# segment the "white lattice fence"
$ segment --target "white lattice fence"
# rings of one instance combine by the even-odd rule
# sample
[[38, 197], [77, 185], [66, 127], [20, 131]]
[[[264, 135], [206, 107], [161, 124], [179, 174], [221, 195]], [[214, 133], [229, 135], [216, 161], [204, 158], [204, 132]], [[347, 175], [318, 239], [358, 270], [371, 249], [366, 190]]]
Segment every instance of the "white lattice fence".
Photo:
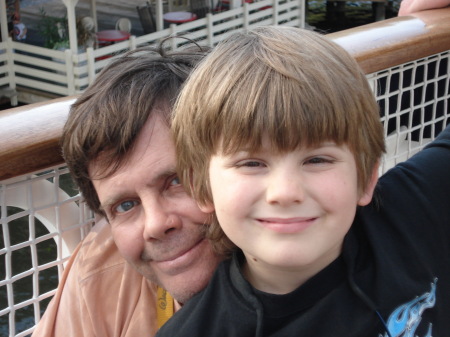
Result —
[[[75, 191], [71, 189], [67, 169], [63, 167], [55, 167], [47, 171], [0, 182], [0, 223], [2, 227], [0, 245], [0, 336], [25, 336], [31, 333], [34, 325], [40, 318], [44, 308], [53, 294], [65, 261], [76, 243], [87, 233], [94, 221], [92, 214], [88, 211]], [[376, 95], [381, 109], [381, 118], [383, 122], [388, 145], [388, 152], [385, 157], [380, 173], [384, 172], [394, 164], [404, 160], [421, 149], [439, 133], [450, 121], [450, 51], [442, 53], [367, 75]]]
[[[0, 43], [0, 87], [8, 85], [12, 88], [19, 86], [56, 95], [67, 96], [82, 93], [95, 78], [96, 74], [118, 55], [139, 46], [157, 44], [160, 40], [170, 36], [181, 35], [186, 35], [204, 45], [213, 46], [226, 36], [236, 31], [256, 26], [271, 25], [286, 25], [304, 27], [305, 23], [305, 0], [263, 0], [250, 4], [246, 3], [241, 7], [215, 14], [209, 14], [204, 18], [190, 22], [172, 26], [166, 29], [137, 37], [133, 36], [128, 40], [97, 49], [88, 48], [86, 52], [81, 50], [77, 53], [73, 53], [69, 50], [61, 51], [44, 48], [10, 40], [6, 42]], [[185, 43], [183, 39], [174, 39], [171, 44], [174, 49]]]
[[445, 52], [392, 68], [368, 75], [368, 79], [374, 84], [374, 88], [380, 107], [381, 118], [387, 138], [387, 153], [382, 168], [382, 173], [397, 163], [405, 160], [420, 150], [436, 136], [450, 121], [450, 51]]
[[72, 188], [67, 168], [63, 167], [56, 167], [45, 171], [0, 182], [0, 222], [1, 226], [0, 237], [0, 336], [26, 336], [31, 332], [35, 322], [39, 320], [54, 292], [63, 269], [63, 265], [80, 240], [87, 234], [93, 223], [93, 216]]

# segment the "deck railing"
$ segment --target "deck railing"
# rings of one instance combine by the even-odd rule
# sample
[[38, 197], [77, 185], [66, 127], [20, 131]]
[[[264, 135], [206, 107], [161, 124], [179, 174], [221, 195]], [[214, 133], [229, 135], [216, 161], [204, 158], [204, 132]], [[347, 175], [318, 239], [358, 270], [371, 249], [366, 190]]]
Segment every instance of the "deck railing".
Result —
[[[59, 149], [58, 140], [70, 106], [75, 97], [69, 97], [0, 112], [0, 223], [2, 227], [0, 245], [0, 336], [27, 336], [32, 332], [34, 324], [39, 320], [45, 307], [53, 294], [65, 262], [74, 246], [89, 230], [94, 221], [93, 216], [84, 205], [82, 199], [72, 188]], [[416, 17], [396, 18], [329, 35], [353, 54], [366, 72], [378, 100], [388, 145], [388, 152], [384, 159], [380, 174], [396, 163], [404, 160], [422, 148], [438, 134], [450, 121], [450, 8], [420, 13]]]
[[[246, 3], [241, 7], [214, 14], [209, 14], [204, 18], [178, 25], [172, 24], [169, 28], [153, 33], [137, 37], [133, 36], [128, 40], [97, 49], [89, 48], [85, 51], [74, 53], [70, 50], [53, 50], [10, 40], [0, 43], [0, 88], [15, 89], [19, 87], [23, 90], [27, 88], [43, 95], [64, 96], [74, 95], [83, 91], [94, 79], [97, 73], [119, 54], [143, 45], [154, 44], [166, 37], [184, 34], [204, 45], [213, 46], [224, 37], [235, 31], [262, 25], [288, 25], [300, 27], [304, 27], [305, 21], [305, 15], [304, 0], [262, 0], [250, 4]], [[175, 49], [181, 44], [186, 43], [184, 39], [173, 39], [171, 47]]]
[[73, 188], [68, 170], [65, 166], [60, 153], [58, 142], [70, 105], [74, 100], [73, 96], [38, 104], [29, 105], [0, 112], [0, 223], [1, 227], [0, 234], [0, 336], [26, 336], [30, 334], [54, 293], [65, 262], [80, 240], [87, 234], [93, 223], [93, 215], [84, 205], [78, 192]]

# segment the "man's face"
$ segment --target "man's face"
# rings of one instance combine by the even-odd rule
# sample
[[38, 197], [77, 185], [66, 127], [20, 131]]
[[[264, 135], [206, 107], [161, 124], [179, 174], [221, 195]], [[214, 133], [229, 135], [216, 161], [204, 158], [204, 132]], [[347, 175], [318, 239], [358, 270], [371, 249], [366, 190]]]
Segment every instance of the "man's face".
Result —
[[179, 181], [175, 171], [176, 161], [175, 151], [168, 127], [158, 113], [154, 111], [139, 135], [135, 145], [125, 163], [112, 175], [102, 179], [94, 179], [102, 173], [101, 157], [90, 165], [89, 172], [103, 208], [109, 220], [116, 245], [124, 258], [148, 279], [162, 286], [180, 302], [184, 302], [205, 287], [221, 258], [214, 254], [209, 243], [202, 234], [202, 227], [207, 221], [207, 216], [199, 210], [195, 202], [185, 192]]

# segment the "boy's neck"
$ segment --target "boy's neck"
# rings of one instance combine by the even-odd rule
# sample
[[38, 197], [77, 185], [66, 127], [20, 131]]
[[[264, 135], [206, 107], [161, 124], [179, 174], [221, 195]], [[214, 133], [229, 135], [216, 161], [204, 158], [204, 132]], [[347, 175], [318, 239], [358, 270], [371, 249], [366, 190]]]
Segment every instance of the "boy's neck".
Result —
[[308, 280], [312, 275], [307, 276], [297, 271], [277, 270], [263, 271], [262, 268], [250, 266], [246, 261], [242, 266], [242, 272], [246, 280], [255, 288], [260, 291], [273, 294], [286, 294], [292, 292]]
[[272, 294], [279, 294], [277, 295], [287, 294], [295, 290], [326, 267], [339, 256], [333, 256], [329, 261], [325, 261], [320, 265], [316, 264], [312, 266], [300, 269], [274, 266], [254, 261], [253, 259], [244, 257], [240, 262], [241, 271], [247, 281], [255, 288], [260, 291]]

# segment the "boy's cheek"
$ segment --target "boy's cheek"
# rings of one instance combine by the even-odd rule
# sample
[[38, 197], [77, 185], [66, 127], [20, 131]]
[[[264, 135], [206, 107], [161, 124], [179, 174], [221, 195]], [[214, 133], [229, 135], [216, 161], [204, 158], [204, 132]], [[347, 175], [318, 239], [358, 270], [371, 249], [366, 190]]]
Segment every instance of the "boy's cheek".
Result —
[[370, 180], [365, 190], [359, 200], [358, 203], [359, 206], [365, 206], [369, 204], [372, 200], [374, 193], [378, 180], [378, 164], [374, 169]]

